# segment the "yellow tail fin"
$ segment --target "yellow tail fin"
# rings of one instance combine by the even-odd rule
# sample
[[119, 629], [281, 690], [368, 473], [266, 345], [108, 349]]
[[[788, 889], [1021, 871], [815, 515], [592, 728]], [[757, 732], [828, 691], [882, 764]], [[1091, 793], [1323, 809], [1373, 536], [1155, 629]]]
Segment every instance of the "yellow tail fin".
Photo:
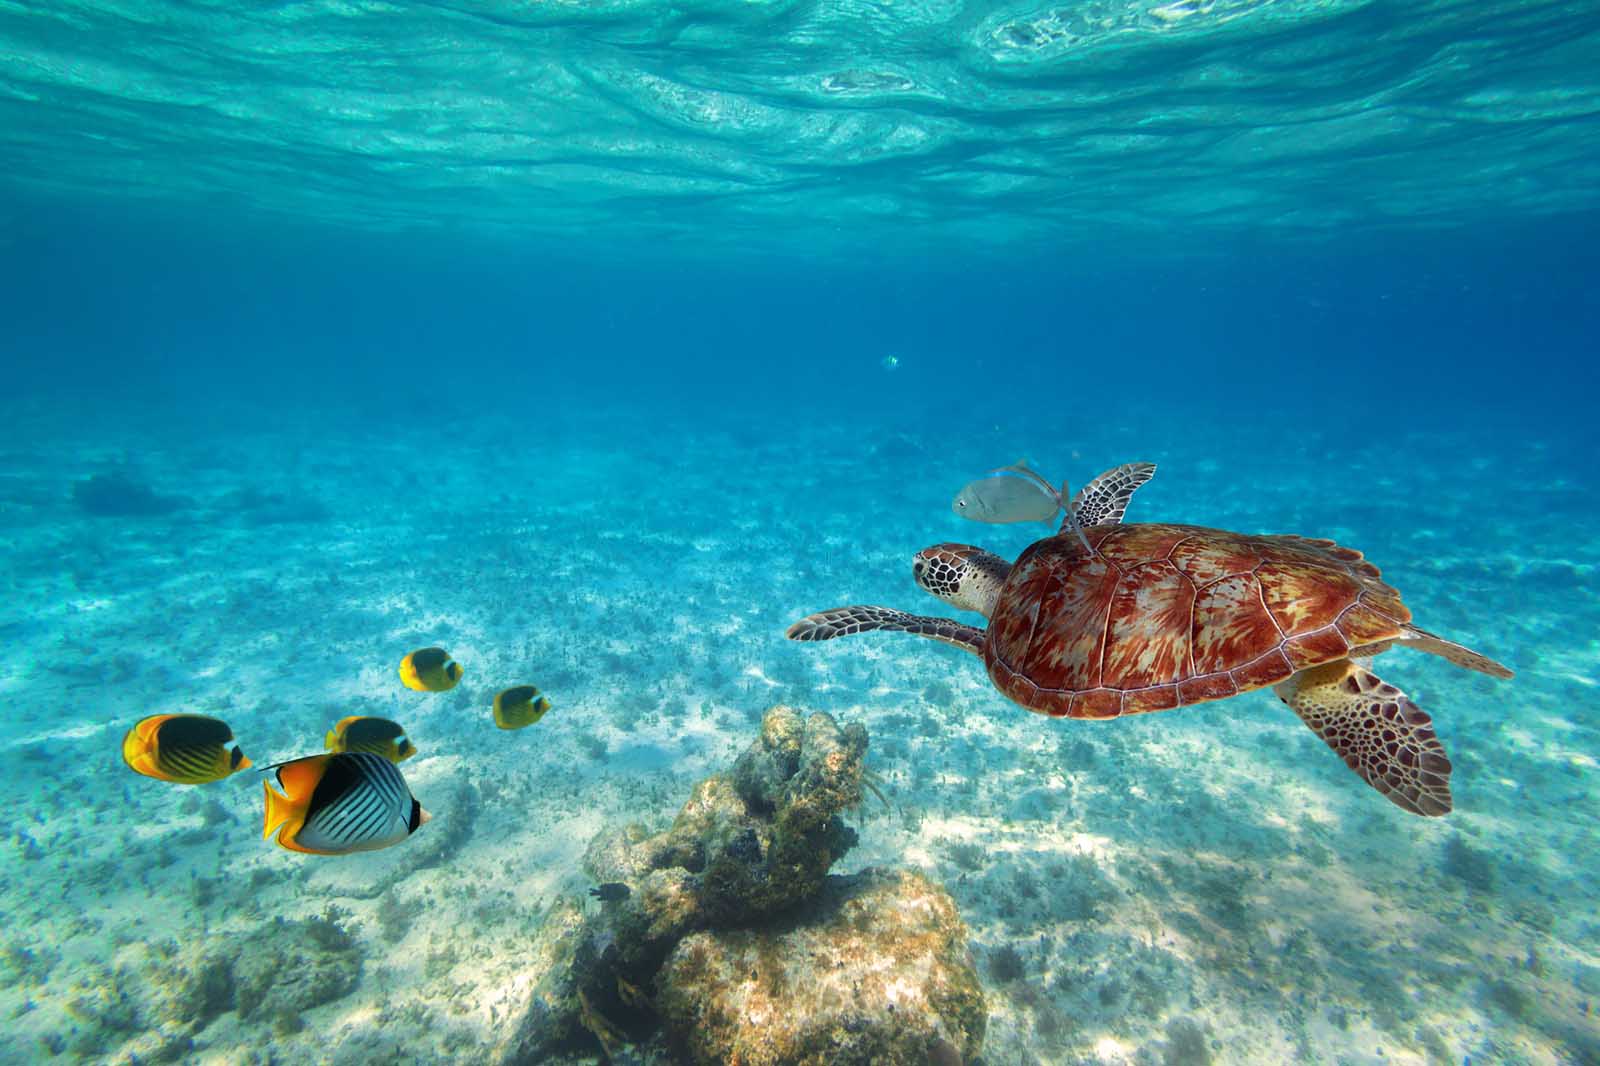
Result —
[[290, 801], [271, 787], [270, 783], [264, 782], [265, 802], [265, 810], [263, 839], [270, 838], [275, 830], [291, 819], [294, 813]]

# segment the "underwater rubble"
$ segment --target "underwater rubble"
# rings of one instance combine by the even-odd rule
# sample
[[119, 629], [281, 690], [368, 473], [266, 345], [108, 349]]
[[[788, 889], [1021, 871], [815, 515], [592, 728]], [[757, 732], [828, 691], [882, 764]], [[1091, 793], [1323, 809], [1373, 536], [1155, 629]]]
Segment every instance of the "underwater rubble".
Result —
[[80, 1058], [104, 1058], [125, 1041], [122, 1062], [171, 1063], [192, 1060], [200, 1034], [225, 1013], [236, 1012], [241, 1020], [261, 1022], [277, 1038], [300, 1032], [306, 1025], [303, 1013], [344, 998], [358, 986], [363, 972], [364, 950], [344, 923], [349, 914], [331, 907], [324, 915], [298, 920], [277, 919], [242, 937], [220, 937], [185, 946], [169, 939], [142, 946], [143, 966], [122, 966], [87, 979], [67, 1011], [73, 1025], [69, 1033], [52, 1034], [41, 1041], [43, 1051], [53, 1054], [69, 1053]]
[[945, 890], [917, 872], [873, 868], [845, 878], [827, 872], [857, 841], [840, 814], [861, 804], [867, 733], [858, 723], [842, 727], [826, 712], [803, 716], [782, 704], [765, 712], [759, 735], [728, 770], [699, 781], [670, 828], [652, 836], [637, 824], [604, 830], [591, 841], [584, 861], [601, 903], [586, 913], [570, 902], [551, 909], [535, 964], [544, 976], [533, 985], [498, 1054], [504, 1066], [523, 1066], [599, 1042], [608, 1060], [836, 1064], [960, 1063], [974, 1060], [981, 1047], [988, 1014], [958, 909]]
[[672, 953], [660, 977], [658, 1005], [676, 1045], [687, 1048], [694, 1063], [742, 1062], [755, 1066], [785, 1066], [792, 1063], [957, 1063], [975, 1056], [985, 1025], [985, 999], [969, 957], [965, 926], [952, 899], [943, 890], [918, 872], [872, 868], [848, 878], [829, 877], [819, 897], [793, 925], [780, 930], [698, 932], [684, 939]]
[[159, 494], [142, 480], [126, 471], [111, 471], [94, 474], [72, 484], [72, 498], [79, 509], [85, 514], [96, 517], [142, 517], [167, 515], [179, 510], [189, 502], [183, 498]]

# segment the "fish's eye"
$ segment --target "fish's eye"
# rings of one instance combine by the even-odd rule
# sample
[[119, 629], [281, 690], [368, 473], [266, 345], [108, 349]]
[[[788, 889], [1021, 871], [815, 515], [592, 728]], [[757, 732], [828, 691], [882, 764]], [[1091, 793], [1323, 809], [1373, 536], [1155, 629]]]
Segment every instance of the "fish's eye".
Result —
[[957, 499], [957, 508], [965, 508], [967, 505], [965, 499]]

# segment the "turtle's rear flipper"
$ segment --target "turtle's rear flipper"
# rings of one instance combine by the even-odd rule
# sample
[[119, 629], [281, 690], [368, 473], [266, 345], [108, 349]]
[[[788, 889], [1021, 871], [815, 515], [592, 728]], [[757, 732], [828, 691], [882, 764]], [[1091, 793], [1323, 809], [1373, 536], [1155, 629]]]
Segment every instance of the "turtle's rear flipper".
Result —
[[1500, 679], [1511, 679], [1514, 672], [1501, 664], [1477, 652], [1414, 626], [1406, 626], [1400, 641], [1405, 646], [1440, 656], [1459, 666], [1487, 674]]
[[878, 606], [847, 606], [813, 614], [791, 625], [786, 632], [788, 639], [800, 641], [819, 641], [876, 630], [906, 632], [951, 644], [981, 656], [984, 639], [984, 630], [949, 619], [914, 615], [894, 609]]
[[1448, 781], [1452, 767], [1432, 728], [1431, 718], [1403, 693], [1347, 658], [1304, 670], [1274, 687], [1275, 692], [1359, 775], [1398, 806], [1417, 814], [1436, 816], [1450, 812], [1452, 804]]

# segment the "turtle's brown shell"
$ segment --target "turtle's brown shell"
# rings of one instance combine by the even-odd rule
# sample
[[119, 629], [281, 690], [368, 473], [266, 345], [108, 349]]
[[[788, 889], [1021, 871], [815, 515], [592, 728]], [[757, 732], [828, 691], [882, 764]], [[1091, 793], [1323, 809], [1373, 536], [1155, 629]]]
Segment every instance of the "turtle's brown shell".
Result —
[[1085, 530], [1099, 554], [1089, 555], [1074, 535], [1056, 536], [1034, 543], [1018, 560], [1006, 580], [990, 619], [983, 653], [990, 676], [1004, 694], [1028, 709], [1056, 716], [1099, 718], [1175, 708], [1271, 685], [1304, 668], [1343, 658], [1353, 649], [1397, 638], [1412, 615], [1362, 554], [1329, 541], [1286, 535], [1256, 536], [1187, 525], [1116, 524]]

